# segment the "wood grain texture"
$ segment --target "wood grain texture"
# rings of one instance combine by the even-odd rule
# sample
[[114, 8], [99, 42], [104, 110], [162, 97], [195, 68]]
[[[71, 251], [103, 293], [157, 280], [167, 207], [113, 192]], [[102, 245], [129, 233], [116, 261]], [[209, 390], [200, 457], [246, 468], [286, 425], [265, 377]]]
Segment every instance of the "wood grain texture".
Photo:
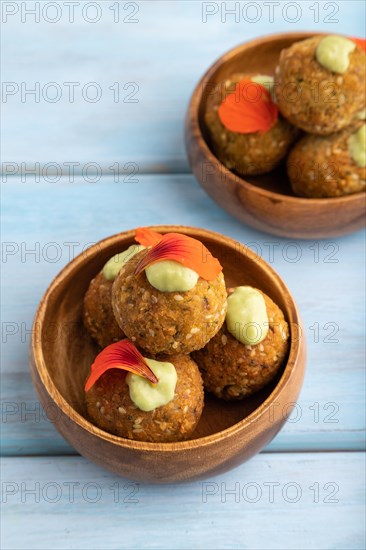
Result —
[[221, 206], [238, 219], [255, 228], [271, 234], [294, 238], [328, 238], [345, 234], [362, 229], [366, 222], [366, 200], [363, 192], [343, 197], [315, 199], [296, 197], [292, 191], [284, 166], [262, 176], [241, 177], [228, 169], [219, 161], [210, 148], [210, 137], [204, 121], [207, 110], [207, 102], [213, 90], [238, 73], [273, 75], [282, 49], [290, 47], [293, 43], [312, 37], [312, 33], [279, 33], [281, 34], [256, 39], [233, 49], [226, 53], [209, 68], [195, 88], [187, 111], [185, 127], [185, 138], [188, 157], [193, 173], [208, 194]]
[[[365, 8], [364, 2], [349, 0], [329, 4], [325, 1], [299, 3], [293, 8], [284, 0], [273, 5], [273, 16], [270, 18], [270, 6], [250, 7], [245, 17], [245, 1], [238, 4], [241, 14], [237, 17], [219, 9], [204, 22], [202, 1], [137, 1], [139, 12], [133, 17], [138, 23], [122, 22], [132, 10], [122, 8], [127, 2], [120, 2], [120, 22], [113, 24], [114, 12], [110, 8], [113, 2], [97, 2], [103, 11], [100, 20], [94, 24], [86, 22], [81, 16], [86, 0], [81, 0], [72, 24], [68, 22], [68, 8], [62, 4], [61, 20], [52, 24], [41, 18], [40, 23], [34, 23], [34, 16], [28, 16], [25, 23], [21, 23], [21, 13], [9, 17], [2, 29], [2, 76], [4, 81], [19, 84], [19, 93], [8, 97], [3, 110], [3, 131], [7, 138], [3, 145], [2, 160], [8, 162], [44, 163], [57, 162], [67, 174], [66, 162], [80, 162], [75, 169], [78, 174], [87, 162], [97, 162], [105, 174], [113, 174], [109, 167], [118, 162], [122, 171], [126, 162], [136, 162], [143, 172], [188, 171], [183, 139], [183, 121], [191, 93], [201, 77], [214, 60], [234, 46], [259, 36], [284, 31], [340, 32], [353, 36], [362, 36], [364, 32]], [[21, 102], [21, 82], [30, 90], [39, 82], [41, 91], [49, 82], [56, 82], [61, 88], [61, 99], [53, 103], [44, 99], [41, 92], [39, 104], [30, 94]], [[103, 94], [99, 102], [87, 102], [82, 95], [83, 85], [97, 81]], [[138, 103], [126, 103], [134, 87], [123, 89], [130, 81], [140, 87], [133, 99], [138, 99]], [[68, 89], [64, 82], [77, 82], [74, 102], [68, 101]], [[117, 82], [120, 86], [120, 102], [114, 103], [114, 92], [108, 89]], [[55, 95], [55, 89], [49, 89], [50, 99]], [[55, 11], [50, 8], [49, 17], [55, 17]], [[25, 42], [28, 46], [26, 57], [23, 52]], [[91, 8], [89, 17], [96, 17]], [[220, 8], [219, 2], [210, 9]]]
[[[18, 458], [2, 460], [3, 512], [2, 547], [10, 550], [75, 549], [205, 549], [230, 549], [271, 550], [289, 548], [308, 550], [362, 550], [365, 545], [365, 517], [363, 511], [365, 492], [365, 460], [363, 453], [306, 453], [283, 455], [258, 455], [249, 462], [226, 474], [210, 478], [205, 484], [198, 482], [160, 487], [144, 484], [126, 485], [124, 480], [114, 476], [80, 458]], [[273, 495], [269, 496], [271, 483]]]
[[[265, 235], [243, 226], [213, 204], [191, 176], [141, 176], [138, 184], [114, 183], [107, 179], [97, 185], [87, 185], [80, 180], [72, 184], [41, 185], [14, 183], [3, 187], [3, 241], [8, 244], [3, 255], [2, 302], [3, 337], [2, 354], [2, 395], [3, 405], [2, 450], [3, 454], [61, 454], [74, 452], [54, 430], [52, 410], [43, 412], [37, 403], [28, 371], [28, 349], [32, 322], [36, 307], [50, 281], [69, 260], [74, 245], [74, 254], [80, 253], [85, 245], [135, 225], [180, 222], [189, 225], [199, 224], [222, 233], [248, 246], [259, 254], [279, 272], [293, 293], [303, 316], [308, 346], [308, 369], [303, 389], [291, 422], [287, 424], [267, 449], [273, 451], [347, 449], [360, 450], [364, 448], [364, 310], [363, 260], [365, 247], [364, 237], [361, 233], [331, 241], [290, 241]], [[140, 198], [136, 211], [134, 193]], [[151, 200], [152, 188], [155, 200]]]

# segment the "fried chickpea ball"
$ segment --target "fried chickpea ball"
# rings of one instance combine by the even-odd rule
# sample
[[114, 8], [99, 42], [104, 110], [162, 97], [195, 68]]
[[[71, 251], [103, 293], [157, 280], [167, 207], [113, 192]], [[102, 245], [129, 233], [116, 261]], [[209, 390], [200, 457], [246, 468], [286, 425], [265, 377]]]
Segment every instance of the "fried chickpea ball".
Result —
[[162, 292], [153, 287], [149, 282], [144, 271], [135, 277], [134, 272], [136, 264], [147, 251], [142, 251], [126, 264], [115, 279], [112, 292], [112, 305], [117, 322], [123, 331], [135, 344], [153, 355], [161, 353], [170, 355], [180, 353], [186, 354], [202, 347], [217, 333], [224, 321], [226, 310], [226, 290], [222, 271], [213, 281], [207, 281], [200, 277], [193, 289], [183, 292]]
[[315, 36], [295, 43], [281, 52], [278, 65], [275, 74], [275, 93], [277, 103], [283, 115], [293, 124], [309, 133], [321, 135], [327, 135], [338, 131], [348, 126], [365, 107], [365, 93], [366, 81], [365, 70], [366, 56], [364, 51], [357, 45], [349, 54], [349, 64], [347, 69], [341, 73], [334, 72], [322, 65], [317, 59], [317, 49], [324, 36]]
[[260, 390], [270, 382], [278, 372], [285, 358], [289, 348], [289, 328], [279, 307], [266, 294], [262, 293], [265, 302], [269, 324], [269, 330], [263, 341], [255, 345], [246, 345], [237, 340], [227, 329], [226, 322], [216, 336], [202, 349], [192, 354], [200, 369], [203, 378], [205, 389], [222, 399], [229, 400], [241, 399], [251, 395]]
[[218, 113], [218, 109], [224, 98], [235, 89], [236, 83], [248, 77], [244, 75], [234, 75], [231, 79], [224, 81], [213, 90], [208, 97], [204, 117], [205, 125], [208, 131], [213, 152], [222, 163], [229, 169], [243, 176], [264, 174], [273, 170], [283, 160], [290, 146], [296, 138], [299, 132], [296, 128], [280, 115], [277, 121], [268, 131], [261, 133], [240, 133], [231, 131], [222, 124]]
[[358, 166], [351, 154], [351, 146], [352, 142], [365, 125], [360, 121], [340, 132], [327, 136], [318, 136], [308, 135], [299, 141], [290, 153], [287, 163], [288, 174], [294, 193], [300, 196], [313, 198], [332, 197], [337, 197], [365, 191], [366, 185], [366, 166]]
[[177, 373], [177, 380], [174, 399], [165, 405], [158, 407], [151, 411], [146, 412], [136, 407], [129, 394], [129, 388], [126, 382], [125, 373], [116, 369], [112, 369], [103, 374], [86, 394], [86, 405], [88, 416], [95, 425], [104, 430], [118, 436], [139, 441], [154, 442], [173, 442], [188, 439], [197, 426], [203, 410], [204, 398], [202, 379], [196, 363], [186, 354], [166, 357], [160, 356], [159, 361], [167, 361], [173, 364]]
[[83, 319], [84, 325], [91, 337], [103, 348], [114, 342], [116, 342], [124, 338], [124, 334], [117, 322], [114, 315], [111, 301], [112, 293], [113, 280], [106, 280], [102, 271], [91, 281], [84, 298], [83, 309]]

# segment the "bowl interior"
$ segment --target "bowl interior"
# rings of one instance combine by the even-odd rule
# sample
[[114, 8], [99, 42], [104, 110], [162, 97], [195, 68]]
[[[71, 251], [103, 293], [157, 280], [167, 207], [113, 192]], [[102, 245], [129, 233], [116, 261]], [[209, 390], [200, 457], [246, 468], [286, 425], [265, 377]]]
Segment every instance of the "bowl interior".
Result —
[[[85, 417], [84, 396], [83, 387], [91, 365], [99, 350], [96, 344], [91, 340], [83, 326], [82, 319], [83, 298], [90, 281], [100, 270], [110, 257], [133, 243], [133, 232], [129, 232], [105, 240], [89, 249], [84, 255], [77, 258], [65, 269], [51, 285], [44, 314], [44, 320], [40, 329], [42, 351], [47, 372], [55, 386], [71, 408]], [[197, 232], [192, 228], [186, 228], [184, 232], [202, 241], [207, 247], [222, 263], [227, 286], [248, 284], [259, 288], [273, 299], [283, 311], [289, 323], [289, 303], [281, 282], [266, 265], [243, 245], [222, 238], [218, 240], [215, 234]], [[284, 366], [274, 381], [260, 392], [244, 401], [227, 403], [206, 394], [204, 412], [192, 439], [203, 437], [219, 432], [235, 424], [246, 417], [268, 397], [278, 381], [283, 371]]]
[[[295, 42], [313, 36], [307, 33], [283, 35], [261, 39], [234, 49], [220, 58], [204, 77], [204, 81], [198, 115], [200, 128], [204, 139], [212, 153], [211, 140], [204, 121], [204, 115], [208, 97], [215, 87], [236, 73], [245, 73], [249, 75], [261, 74], [273, 76], [281, 50], [288, 47]], [[294, 197], [286, 170], [285, 161], [275, 170], [265, 175], [238, 177], [260, 188], [281, 194]]]

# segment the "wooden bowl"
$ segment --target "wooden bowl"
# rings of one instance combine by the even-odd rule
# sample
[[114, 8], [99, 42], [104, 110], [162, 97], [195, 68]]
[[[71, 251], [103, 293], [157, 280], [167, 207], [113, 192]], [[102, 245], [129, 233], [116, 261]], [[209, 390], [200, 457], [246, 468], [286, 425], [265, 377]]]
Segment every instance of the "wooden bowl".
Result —
[[43, 297], [35, 316], [30, 353], [32, 378], [42, 405], [60, 432], [78, 452], [103, 467], [128, 478], [161, 483], [174, 482], [208, 476], [228, 469], [250, 458], [271, 441], [284, 423], [301, 388], [305, 366], [305, 342], [299, 314], [291, 294], [278, 275], [261, 259], [243, 245], [219, 234], [202, 229], [178, 226], [157, 226], [159, 232], [179, 231], [201, 240], [223, 264], [227, 286], [247, 284], [258, 287], [272, 298], [283, 311], [291, 328], [291, 344], [288, 358], [276, 381], [248, 400], [228, 403], [206, 395], [203, 415], [191, 440], [177, 443], [151, 443], [137, 442], [112, 435], [98, 428], [86, 418], [84, 403], [84, 382], [98, 350], [86, 333], [82, 321], [82, 307], [83, 297], [91, 279], [97, 274], [108, 259], [134, 242], [134, 230], [118, 234], [101, 241], [70, 262], [53, 281]]
[[365, 193], [336, 198], [312, 199], [296, 197], [291, 190], [284, 165], [270, 174], [243, 178], [230, 171], [215, 157], [210, 148], [210, 141], [204, 122], [204, 114], [207, 98], [214, 86], [238, 72], [253, 74], [273, 74], [279, 57], [280, 51], [295, 42], [314, 36], [309, 33], [283, 33], [260, 38], [241, 45], [226, 53], [216, 61], [201, 79], [194, 91], [187, 111], [185, 127], [185, 139], [188, 158], [193, 172], [204, 189], [217, 203], [241, 221], [259, 230], [281, 236], [309, 239], [333, 237], [349, 233], [361, 229], [365, 224]]

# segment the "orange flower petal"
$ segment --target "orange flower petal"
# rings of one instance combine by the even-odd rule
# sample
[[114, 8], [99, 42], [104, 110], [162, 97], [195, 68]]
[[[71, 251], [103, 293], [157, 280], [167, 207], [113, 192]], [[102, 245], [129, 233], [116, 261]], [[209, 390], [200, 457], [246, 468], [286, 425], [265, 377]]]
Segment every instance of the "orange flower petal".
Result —
[[352, 37], [351, 40], [355, 42], [360, 48], [366, 51], [366, 40], [361, 38], [356, 37]]
[[[182, 234], [176, 233], [168, 233], [160, 236], [160, 240], [150, 248], [146, 254], [140, 261], [136, 267], [135, 272], [136, 276], [150, 265], [163, 260], [173, 260], [195, 271], [198, 275], [207, 280], [214, 280], [222, 270], [221, 264], [200, 241]], [[153, 238], [157, 241], [158, 232]]]
[[89, 391], [98, 379], [109, 369], [119, 369], [131, 372], [147, 379], [153, 383], [157, 383], [158, 379], [146, 362], [144, 358], [131, 341], [125, 339], [108, 346], [99, 353], [91, 367], [91, 373], [85, 385], [85, 392]]
[[154, 246], [155, 245], [161, 240], [162, 236], [161, 234], [148, 228], [137, 228], [135, 236], [135, 240], [142, 245], [146, 247]]
[[228, 130], [238, 133], [251, 133], [258, 132], [262, 133], [267, 131], [274, 126], [278, 119], [279, 111], [277, 106], [273, 101], [270, 92], [263, 86], [248, 79], [243, 79], [237, 83], [233, 92], [227, 95], [220, 105], [218, 111], [219, 117], [222, 123]]

